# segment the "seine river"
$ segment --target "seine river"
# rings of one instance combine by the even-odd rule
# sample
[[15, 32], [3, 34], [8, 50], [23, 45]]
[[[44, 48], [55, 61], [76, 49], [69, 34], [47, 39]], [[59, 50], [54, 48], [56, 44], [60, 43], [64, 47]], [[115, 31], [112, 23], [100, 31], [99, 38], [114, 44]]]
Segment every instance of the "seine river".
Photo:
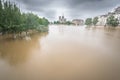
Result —
[[120, 31], [118, 30], [99, 29], [95, 29], [85, 28], [85, 26], [76, 26], [50, 25], [49, 28], [49, 32], [47, 33], [35, 34], [31, 36], [31, 39], [25, 40], [26, 39], [20, 40], [10, 40], [0, 39], [0, 80], [120, 80]]

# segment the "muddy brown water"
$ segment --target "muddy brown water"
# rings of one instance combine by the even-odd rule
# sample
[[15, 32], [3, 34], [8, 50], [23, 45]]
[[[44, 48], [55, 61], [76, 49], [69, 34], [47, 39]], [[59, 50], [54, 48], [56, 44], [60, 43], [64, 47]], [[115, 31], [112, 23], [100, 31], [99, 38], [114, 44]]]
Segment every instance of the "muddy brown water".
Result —
[[97, 29], [90, 29], [86, 28], [83, 26], [77, 26], [79, 27], [73, 26], [66, 26], [60, 25], [62, 26], [54, 25], [50, 25], [49, 27], [49, 31], [48, 33], [36, 34], [32, 36], [30, 40], [5, 40], [1, 39], [0, 42], [0, 80], [120, 80], [120, 31], [118, 30]]

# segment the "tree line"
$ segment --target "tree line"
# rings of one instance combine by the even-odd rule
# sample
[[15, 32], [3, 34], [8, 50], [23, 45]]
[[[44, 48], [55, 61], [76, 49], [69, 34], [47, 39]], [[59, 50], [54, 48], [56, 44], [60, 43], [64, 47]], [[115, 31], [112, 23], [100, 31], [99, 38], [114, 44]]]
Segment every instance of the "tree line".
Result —
[[62, 24], [67, 25], [71, 25], [74, 24], [70, 21], [67, 21], [63, 23], [61, 23], [58, 21], [54, 21], [53, 24]]
[[44, 30], [48, 28], [47, 27], [49, 23], [49, 21], [45, 18], [41, 18], [36, 15], [32, 13], [22, 13], [15, 3], [11, 3], [10, 1], [4, 1], [0, 0], [0, 33], [4, 34], [9, 33], [19, 33], [25, 31], [32, 30], [32, 29], [40, 31], [46, 31]]
[[[119, 20], [112, 15], [107, 18], [105, 26], [116, 27], [119, 25]], [[98, 22], [99, 22], [98, 17], [94, 17], [93, 19], [91, 18], [87, 18], [85, 22], [85, 25], [89, 26], [94, 25], [95, 27]]]

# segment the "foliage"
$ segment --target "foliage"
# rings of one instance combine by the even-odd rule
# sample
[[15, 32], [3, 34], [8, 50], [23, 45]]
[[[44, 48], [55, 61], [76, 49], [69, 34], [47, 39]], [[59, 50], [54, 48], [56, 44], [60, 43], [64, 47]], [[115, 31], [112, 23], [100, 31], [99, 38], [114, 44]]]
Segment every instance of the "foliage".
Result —
[[107, 25], [110, 26], [115, 27], [119, 25], [119, 20], [113, 16], [111, 16], [107, 18]]
[[39, 20], [39, 23], [42, 25], [46, 25], [46, 27], [49, 23], [49, 22], [44, 16], [43, 18]]
[[60, 22], [58, 21], [54, 21], [54, 24], [60, 24]]
[[40, 27], [39, 25], [46, 26], [50, 23], [49, 22], [46, 18], [40, 18], [36, 15], [35, 15], [32, 13], [21, 13], [20, 9], [18, 8], [16, 4], [12, 4], [11, 2], [7, 1], [2, 1], [0, 0], [0, 32], [5, 33], [18, 33], [24, 31], [26, 31], [32, 29], [37, 29], [35, 30], [39, 29], [36, 27]]
[[67, 21], [66, 23], [67, 25], [71, 25], [73, 23], [71, 21]]
[[98, 22], [98, 17], [95, 17], [93, 20], [93, 25], [95, 26]]
[[85, 22], [85, 24], [89, 26], [92, 25], [92, 18], [87, 18]]
[[54, 24], [62, 24], [67, 25], [71, 25], [73, 23], [70, 21], [66, 21], [65, 23], [61, 23], [58, 21], [54, 21]]

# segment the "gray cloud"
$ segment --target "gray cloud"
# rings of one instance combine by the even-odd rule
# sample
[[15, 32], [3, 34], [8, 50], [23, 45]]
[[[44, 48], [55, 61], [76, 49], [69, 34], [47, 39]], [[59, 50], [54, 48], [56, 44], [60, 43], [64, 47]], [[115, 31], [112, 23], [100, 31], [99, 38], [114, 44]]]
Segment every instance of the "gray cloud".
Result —
[[71, 19], [76, 18], [82, 18], [91, 17], [102, 14], [106, 13], [111, 10], [115, 7], [120, 5], [120, 4], [119, 0], [11, 0], [14, 1], [19, 4], [20, 4], [21, 9], [24, 11], [29, 11], [34, 12], [41, 16], [44, 16], [51, 20], [55, 20], [57, 17], [58, 16], [61, 14], [62, 16], [63, 12], [67, 18]]

